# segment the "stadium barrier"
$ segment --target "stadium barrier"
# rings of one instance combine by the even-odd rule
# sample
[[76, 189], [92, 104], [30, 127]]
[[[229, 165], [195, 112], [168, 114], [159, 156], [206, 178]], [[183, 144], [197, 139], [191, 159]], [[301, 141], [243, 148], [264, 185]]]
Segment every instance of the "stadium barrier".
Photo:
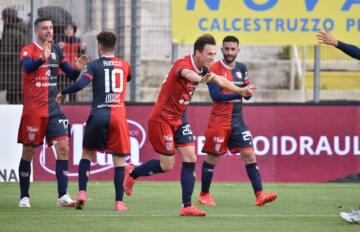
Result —
[[[245, 119], [251, 131], [259, 165], [264, 181], [277, 182], [322, 182], [340, 180], [360, 172], [360, 137], [359, 133], [360, 123], [360, 105], [246, 105], [244, 109]], [[1, 146], [5, 150], [0, 155], [0, 181], [18, 181], [17, 168], [21, 153], [21, 146], [16, 143], [16, 139], [21, 110], [21, 106], [0, 105], [2, 135]], [[147, 116], [151, 113], [152, 105], [132, 105], [127, 107], [128, 120], [131, 138], [131, 156], [127, 161], [137, 165], [152, 158], [158, 158], [147, 138]], [[78, 164], [81, 157], [83, 130], [90, 108], [86, 105], [63, 105], [62, 109], [71, 122], [71, 139], [70, 166], [69, 175], [72, 180], [76, 180]], [[191, 124], [194, 135], [198, 161], [196, 171], [200, 179], [201, 163], [205, 156], [201, 151], [204, 141], [204, 136], [211, 107], [207, 105], [189, 106], [188, 113], [188, 119]], [[221, 160], [214, 175], [214, 181], [248, 181], [242, 159], [239, 155], [227, 153]], [[34, 169], [33, 174], [34, 181], [51, 181], [55, 180], [54, 168], [56, 155], [53, 149], [43, 145], [38, 150], [33, 163]], [[91, 180], [112, 180], [113, 173], [111, 156], [98, 153], [92, 163]], [[163, 181], [178, 181], [181, 166], [180, 158], [177, 156], [177, 164], [172, 172], [147, 178], [146, 180]], [[17, 176], [11, 178], [9, 174]]]

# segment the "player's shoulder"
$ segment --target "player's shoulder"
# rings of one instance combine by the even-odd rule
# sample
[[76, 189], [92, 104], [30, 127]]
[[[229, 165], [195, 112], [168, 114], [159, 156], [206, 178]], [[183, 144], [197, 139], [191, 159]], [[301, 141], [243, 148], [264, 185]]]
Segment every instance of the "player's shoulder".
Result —
[[36, 48], [36, 44], [34, 43], [30, 43], [25, 45], [22, 47], [22, 50], [34, 50]]
[[237, 61], [236, 60], [235, 65], [237, 69], [238, 70], [243, 71], [247, 71], [247, 66], [243, 63]]

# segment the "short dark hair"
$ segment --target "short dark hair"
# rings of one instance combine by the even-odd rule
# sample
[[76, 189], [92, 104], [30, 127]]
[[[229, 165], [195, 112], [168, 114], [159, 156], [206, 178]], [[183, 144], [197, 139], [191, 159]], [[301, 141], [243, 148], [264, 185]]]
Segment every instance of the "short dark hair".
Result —
[[229, 35], [231, 36], [226, 36], [223, 40], [223, 44], [226, 42], [234, 42], [238, 44], [239, 46], [239, 42], [238, 38], [237, 38], [234, 36]]
[[46, 21], [51, 21], [52, 23], [52, 19], [48, 17], [40, 17], [36, 19], [34, 23], [34, 27], [35, 27], [40, 23]]
[[96, 38], [97, 38], [98, 43], [102, 45], [102, 47], [106, 50], [113, 50], [115, 49], [115, 45], [117, 40], [116, 36], [113, 32], [109, 32], [103, 31], [98, 34]]
[[204, 50], [205, 45], [209, 44], [212, 45], [216, 45], [216, 41], [214, 37], [212, 35], [208, 34], [203, 34], [202, 36], [198, 37], [194, 44], [194, 54], [196, 51], [197, 50], [201, 52]]

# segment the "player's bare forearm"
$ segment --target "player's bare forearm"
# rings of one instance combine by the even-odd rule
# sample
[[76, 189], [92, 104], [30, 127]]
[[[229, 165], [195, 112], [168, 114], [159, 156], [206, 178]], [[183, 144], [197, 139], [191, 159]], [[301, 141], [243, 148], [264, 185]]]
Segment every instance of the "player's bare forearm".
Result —
[[244, 97], [250, 97], [256, 90], [256, 89], [255, 85], [251, 84], [243, 88], [241, 88], [235, 85], [227, 79], [224, 77], [218, 75], [214, 75], [216, 76], [211, 81], [217, 84], [221, 87], [223, 88], [237, 93]]
[[182, 69], [180, 75], [185, 78], [193, 82], [199, 82], [203, 79], [202, 78], [200, 75], [193, 71], [188, 69]]
[[211, 82], [215, 83], [221, 87], [228, 90], [239, 93], [239, 92], [241, 88], [235, 85], [227, 79], [224, 77], [217, 75], [215, 75]]

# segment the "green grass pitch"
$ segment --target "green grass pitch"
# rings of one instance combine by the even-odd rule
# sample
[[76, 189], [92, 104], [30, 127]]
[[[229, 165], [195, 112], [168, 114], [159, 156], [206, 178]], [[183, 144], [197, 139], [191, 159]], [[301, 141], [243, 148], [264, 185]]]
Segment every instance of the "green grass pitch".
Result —
[[[278, 200], [261, 207], [255, 206], [255, 200], [249, 183], [212, 183], [212, 193], [217, 203], [217, 207], [198, 207], [206, 210], [208, 215], [204, 217], [181, 217], [177, 215], [181, 200], [180, 184], [175, 182], [139, 182], [135, 186], [133, 196], [124, 198], [129, 210], [121, 213], [113, 211], [114, 197], [114, 191], [112, 182], [90, 182], [88, 186], [88, 198], [86, 210], [76, 210], [72, 208], [56, 208], [56, 183], [31, 183], [31, 209], [18, 208], [18, 184], [12, 183], [0, 183], [0, 232], [15, 231], [37, 232], [44, 231], [54, 232], [91, 231], [134, 231], [138, 232], [149, 231], [155, 232], [160, 231], [204, 232], [215, 231], [282, 231], [286, 232], [321, 231], [360, 231], [360, 225], [348, 225], [339, 218], [339, 211], [348, 211], [360, 204], [360, 186], [356, 184], [265, 184], [264, 190], [278, 192], [279, 196]], [[77, 187], [76, 183], [72, 182], [69, 189], [71, 194], [75, 197]], [[194, 204], [199, 191], [199, 184], [197, 182], [193, 197]]]

